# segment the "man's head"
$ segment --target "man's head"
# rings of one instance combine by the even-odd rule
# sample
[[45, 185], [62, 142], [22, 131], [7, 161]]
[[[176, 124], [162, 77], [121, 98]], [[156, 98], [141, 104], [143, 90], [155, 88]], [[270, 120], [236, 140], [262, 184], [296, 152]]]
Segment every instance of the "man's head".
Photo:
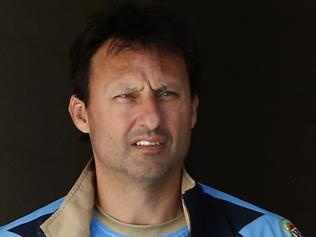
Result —
[[71, 61], [71, 77], [73, 94], [85, 102], [87, 102], [89, 97], [89, 86], [90, 68], [91, 60], [93, 56], [105, 41], [112, 39], [112, 44], [108, 51], [119, 53], [122, 49], [132, 47], [136, 45], [149, 50], [157, 50], [161, 52], [176, 54], [183, 58], [186, 64], [189, 75], [190, 88], [192, 96], [197, 93], [198, 81], [198, 61], [195, 48], [193, 47], [192, 38], [188, 33], [184, 21], [175, 18], [165, 9], [151, 5], [146, 6], [136, 5], [130, 1], [114, 1], [101, 11], [90, 17], [87, 25], [84, 30], [79, 36], [72, 47], [70, 55]]
[[72, 51], [73, 66], [72, 71], [74, 90], [69, 106], [69, 110], [75, 124], [82, 132], [89, 134], [97, 167], [102, 167], [102, 171], [108, 173], [123, 174], [136, 179], [158, 179], [173, 172], [181, 170], [182, 165], [189, 146], [191, 130], [196, 122], [196, 113], [197, 103], [194, 58], [191, 50], [186, 43], [182, 29], [178, 26], [178, 22], [159, 10], [129, 6], [124, 5], [106, 13], [99, 13], [92, 18], [84, 32], [77, 41]]

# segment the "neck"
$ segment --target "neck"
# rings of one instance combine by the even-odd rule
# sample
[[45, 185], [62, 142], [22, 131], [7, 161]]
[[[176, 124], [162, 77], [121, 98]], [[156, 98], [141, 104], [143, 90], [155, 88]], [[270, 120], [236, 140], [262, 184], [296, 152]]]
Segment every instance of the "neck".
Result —
[[96, 164], [97, 195], [100, 207], [109, 215], [116, 219], [125, 223], [143, 225], [152, 225], [162, 223], [174, 218], [182, 213], [181, 186], [182, 168], [180, 167], [162, 179], [151, 182], [142, 182], [133, 180], [115, 175], [111, 175], [111, 172], [105, 171]]

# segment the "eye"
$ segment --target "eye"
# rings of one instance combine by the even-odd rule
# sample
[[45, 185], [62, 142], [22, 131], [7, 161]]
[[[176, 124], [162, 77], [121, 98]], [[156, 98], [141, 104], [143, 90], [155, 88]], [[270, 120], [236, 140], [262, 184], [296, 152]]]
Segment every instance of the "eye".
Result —
[[162, 91], [159, 95], [159, 97], [178, 97], [179, 94], [177, 92], [171, 91]]
[[131, 93], [124, 93], [122, 94], [117, 95], [113, 98], [120, 100], [131, 100], [136, 98], [136, 95], [135, 95]]
[[121, 94], [116, 97], [118, 98], [129, 98], [130, 97], [129, 94]]

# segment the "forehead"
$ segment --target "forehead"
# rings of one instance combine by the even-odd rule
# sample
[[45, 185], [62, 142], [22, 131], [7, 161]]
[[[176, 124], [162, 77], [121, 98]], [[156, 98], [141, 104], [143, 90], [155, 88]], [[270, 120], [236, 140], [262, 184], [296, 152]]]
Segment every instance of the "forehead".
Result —
[[111, 49], [111, 41], [107, 41], [100, 47], [92, 58], [90, 70], [90, 79], [101, 76], [103, 77], [123, 74], [144, 73], [148, 76], [151, 74], [157, 77], [161, 76], [171, 80], [177, 80], [180, 78], [187, 80], [188, 74], [186, 65], [184, 59], [179, 54], [165, 52], [152, 48], [148, 49], [140, 46], [130, 47], [125, 48], [118, 51]]

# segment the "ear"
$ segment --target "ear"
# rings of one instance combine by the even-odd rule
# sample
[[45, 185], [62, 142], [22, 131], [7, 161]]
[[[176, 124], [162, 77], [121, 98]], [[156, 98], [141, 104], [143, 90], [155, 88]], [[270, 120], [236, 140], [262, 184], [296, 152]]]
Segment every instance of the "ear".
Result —
[[196, 123], [197, 119], [197, 110], [199, 102], [197, 94], [196, 96], [195, 94], [192, 100], [192, 111], [191, 124], [191, 128], [193, 129]]
[[74, 95], [72, 95], [69, 102], [68, 110], [75, 125], [81, 132], [85, 133], [89, 133], [89, 125], [87, 113], [85, 103]]

